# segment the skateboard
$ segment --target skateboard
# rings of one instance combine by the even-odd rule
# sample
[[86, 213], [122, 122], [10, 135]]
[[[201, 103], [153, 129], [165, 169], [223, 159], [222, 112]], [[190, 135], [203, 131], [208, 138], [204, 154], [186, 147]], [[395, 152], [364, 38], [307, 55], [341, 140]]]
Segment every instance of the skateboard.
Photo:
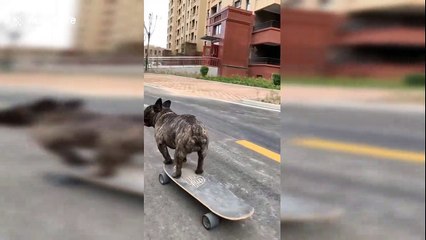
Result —
[[249, 205], [243, 200], [239, 198], [211, 175], [205, 172], [200, 175], [195, 174], [196, 165], [192, 163], [184, 163], [181, 177], [176, 179], [172, 177], [175, 168], [175, 164], [164, 165], [163, 170], [159, 175], [159, 182], [163, 185], [167, 184], [173, 181], [179, 186], [211, 211], [202, 216], [202, 224], [207, 230], [211, 230], [219, 225], [220, 218], [234, 221], [246, 219], [252, 216], [254, 212], [254, 208]]
[[284, 194], [281, 199], [281, 222], [286, 223], [293, 223], [316, 222], [323, 222], [336, 220], [342, 216], [344, 212], [343, 209], [321, 204], [303, 199], [290, 196]]
[[64, 166], [63, 170], [59, 171], [59, 175], [65, 177], [82, 181], [90, 184], [97, 185], [117, 191], [120, 191], [140, 196], [144, 196], [144, 172], [142, 167], [130, 166], [123, 166], [118, 169], [116, 174], [110, 177], [100, 177], [95, 174], [96, 170], [96, 166], [78, 167], [74, 167]]

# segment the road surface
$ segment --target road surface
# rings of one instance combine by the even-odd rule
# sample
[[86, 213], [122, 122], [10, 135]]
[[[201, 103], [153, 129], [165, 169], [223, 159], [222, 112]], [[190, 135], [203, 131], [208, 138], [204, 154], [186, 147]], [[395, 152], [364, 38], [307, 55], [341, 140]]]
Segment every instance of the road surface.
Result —
[[[145, 239], [279, 239], [280, 170], [278, 161], [274, 160], [280, 148], [280, 131], [279, 112], [261, 110], [213, 100], [174, 96], [158, 89], [145, 86], [144, 104], [153, 104], [159, 96], [166, 100], [172, 100], [172, 110], [178, 113], [193, 114], [207, 126], [210, 139], [209, 151], [205, 163], [205, 171], [211, 173], [237, 195], [255, 208], [255, 212], [251, 219], [235, 222], [223, 220], [218, 228], [208, 231], [201, 225], [201, 216], [209, 210], [177, 186], [172, 184], [163, 186], [158, 181], [158, 175], [162, 169], [162, 157], [156, 146], [152, 128], [145, 128], [145, 212], [146, 216], [145, 227]], [[241, 139], [272, 152], [263, 155], [249, 147], [237, 144]], [[197, 161], [195, 152], [187, 161]]]
[[425, 231], [425, 167], [424, 163], [425, 141], [425, 114], [398, 113], [338, 108], [304, 107], [293, 105], [286, 105], [282, 117], [282, 151], [284, 155], [282, 182], [281, 187], [284, 195], [305, 199], [329, 206], [343, 207], [347, 213], [337, 222], [321, 224], [285, 224], [281, 226], [283, 239], [325, 239], [329, 240], [338, 239], [424, 239]]
[[[97, 240], [130, 239], [128, 240], [140, 239], [144, 232], [144, 205], [143, 198], [108, 190], [87, 184], [72, 182], [65, 183], [56, 175], [62, 168], [57, 158], [41, 150], [28, 135], [26, 129], [13, 129], [0, 127], [0, 240], [32, 239], [37, 240], [55, 239], [72, 240], [92, 239]], [[110, 113], [141, 113], [142, 105], [142, 98], [104, 98], [86, 97], [89, 108], [98, 111]], [[0, 109], [17, 103], [21, 103], [38, 97], [55, 95], [64, 97], [63, 94], [41, 91], [34, 93], [9, 88], [0, 90]], [[141, 155], [135, 158], [136, 162], [144, 162]]]

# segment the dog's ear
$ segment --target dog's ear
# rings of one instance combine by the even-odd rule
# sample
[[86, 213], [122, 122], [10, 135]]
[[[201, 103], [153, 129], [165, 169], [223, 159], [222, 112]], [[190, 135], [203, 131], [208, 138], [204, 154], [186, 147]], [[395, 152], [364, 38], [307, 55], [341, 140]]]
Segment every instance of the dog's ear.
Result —
[[154, 107], [153, 107], [155, 112], [160, 112], [162, 109], [162, 100], [163, 99], [159, 98], [154, 105]]
[[171, 102], [172, 101], [168, 100], [164, 102], [162, 106], [164, 107], [162, 108], [170, 108], [171, 104]]

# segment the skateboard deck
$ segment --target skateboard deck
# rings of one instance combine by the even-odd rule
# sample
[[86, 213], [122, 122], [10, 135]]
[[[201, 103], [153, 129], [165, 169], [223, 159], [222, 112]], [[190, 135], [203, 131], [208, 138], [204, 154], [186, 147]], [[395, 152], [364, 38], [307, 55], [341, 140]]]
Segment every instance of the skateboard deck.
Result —
[[337, 219], [343, 215], [343, 210], [339, 208], [334, 207], [317, 203], [312, 201], [308, 201], [303, 199], [285, 195], [281, 199], [281, 221], [285, 223], [312, 222], [332, 221]]
[[143, 196], [144, 194], [144, 173], [143, 168], [134, 166], [128, 166], [120, 167], [115, 175], [110, 177], [100, 177], [95, 174], [97, 169], [96, 166], [81, 167], [77, 168], [65, 166], [63, 167], [65, 168], [58, 173], [64, 176], [73, 178], [92, 184], [97, 185], [115, 190], [126, 192], [132, 194]]
[[206, 207], [213, 213], [222, 218], [230, 220], [240, 220], [248, 218], [253, 215], [255, 209], [239, 198], [211, 175], [205, 172], [200, 175], [195, 174], [196, 164], [187, 162], [183, 164], [181, 177], [177, 179], [172, 177], [175, 166], [174, 164], [164, 165], [164, 171], [169, 177], [173, 181], [183, 189]]

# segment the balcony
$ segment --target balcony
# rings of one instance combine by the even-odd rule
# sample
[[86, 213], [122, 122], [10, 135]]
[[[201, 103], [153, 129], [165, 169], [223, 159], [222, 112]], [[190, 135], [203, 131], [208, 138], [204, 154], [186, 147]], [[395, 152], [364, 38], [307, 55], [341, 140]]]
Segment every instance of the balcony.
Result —
[[269, 21], [267, 22], [266, 22], [255, 25], [253, 29], [254, 29], [251, 44], [254, 45], [264, 44], [271, 45], [280, 45], [281, 43], [280, 22], [278, 21]]
[[392, 27], [377, 29], [369, 29], [361, 30], [344, 34], [340, 37], [338, 41], [338, 45], [402, 45], [421, 46], [425, 46], [425, 32], [424, 28], [417, 28], [401, 27], [395, 26], [397, 27]]
[[281, 26], [279, 21], [271, 20], [272, 21], [267, 21], [262, 23], [256, 24], [253, 29], [254, 32], [260, 30], [270, 28], [275, 28], [280, 29]]

